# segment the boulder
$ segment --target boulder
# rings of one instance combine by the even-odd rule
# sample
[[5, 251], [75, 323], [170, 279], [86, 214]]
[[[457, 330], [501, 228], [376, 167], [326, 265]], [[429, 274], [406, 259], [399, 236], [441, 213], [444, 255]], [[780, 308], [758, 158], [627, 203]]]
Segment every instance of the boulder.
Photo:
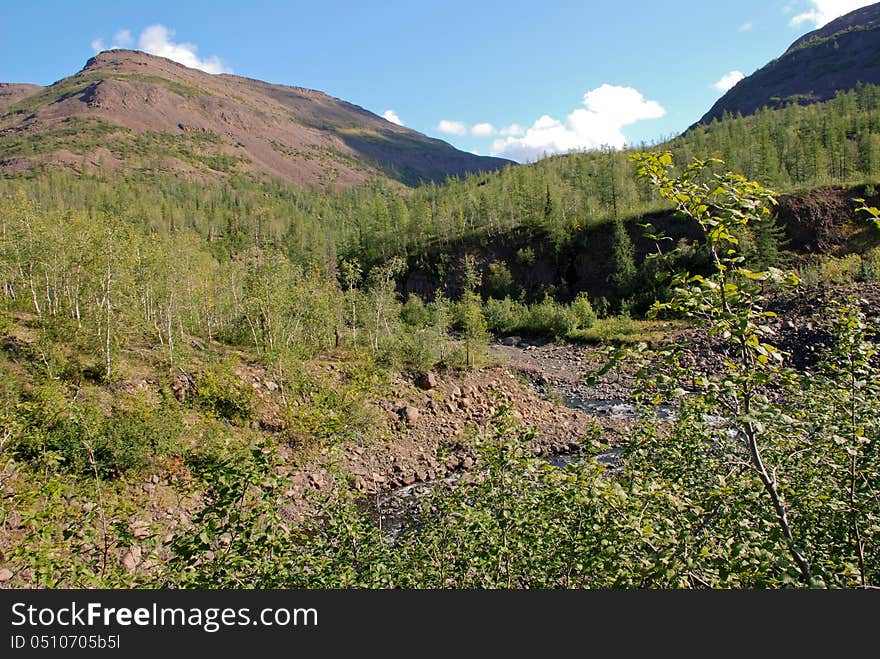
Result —
[[417, 421], [419, 417], [419, 411], [417, 408], [407, 405], [401, 410], [401, 414], [402, 418], [406, 421], [408, 425], [413, 426]]
[[427, 372], [419, 375], [416, 380], [416, 385], [423, 390], [428, 390], [436, 388], [439, 383], [435, 374], [431, 372]]
[[133, 546], [126, 551], [122, 556], [120, 560], [121, 566], [127, 570], [132, 571], [136, 570], [141, 562], [142, 553], [141, 548], [137, 546]]

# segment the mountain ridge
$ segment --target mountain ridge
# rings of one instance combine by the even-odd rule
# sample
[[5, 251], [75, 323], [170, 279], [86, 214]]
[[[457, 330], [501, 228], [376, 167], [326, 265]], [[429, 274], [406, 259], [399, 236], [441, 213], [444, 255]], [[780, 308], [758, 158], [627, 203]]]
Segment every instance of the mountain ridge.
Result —
[[856, 10], [838, 18], [821, 28], [808, 33], [799, 38], [780, 56], [745, 78], [724, 94], [694, 126], [708, 123], [727, 114], [751, 115], [763, 107], [781, 107], [792, 102], [804, 104], [829, 100], [839, 91], [851, 89], [860, 83], [880, 84], [880, 2]]
[[488, 172], [507, 166], [511, 161], [465, 153], [440, 140], [391, 123], [360, 106], [316, 90], [276, 84], [230, 74], [208, 74], [169, 60], [137, 51], [111, 49], [89, 59], [80, 71], [47, 87], [8, 84], [0, 89], [0, 168], [9, 173], [26, 171], [42, 164], [74, 168], [97, 166], [131, 169], [157, 167], [194, 175], [241, 173], [282, 179], [308, 187], [347, 188], [383, 176], [409, 185], [477, 172]]

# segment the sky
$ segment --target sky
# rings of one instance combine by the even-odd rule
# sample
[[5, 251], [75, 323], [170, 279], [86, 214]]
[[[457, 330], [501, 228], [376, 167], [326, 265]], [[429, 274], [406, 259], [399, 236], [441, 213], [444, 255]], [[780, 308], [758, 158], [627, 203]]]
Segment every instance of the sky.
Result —
[[95, 0], [0, 0], [0, 81], [48, 84], [77, 72], [97, 51], [115, 47], [139, 49], [214, 73], [226, 73], [319, 90], [361, 106], [392, 121], [446, 141], [463, 150], [526, 162], [565, 151], [655, 143], [679, 133], [698, 120], [727, 89], [780, 54], [798, 37], [868, 2], [857, 0], [601, 0], [467, 0], [420, 0], [226, 1], [153, 0], [146, 2]]

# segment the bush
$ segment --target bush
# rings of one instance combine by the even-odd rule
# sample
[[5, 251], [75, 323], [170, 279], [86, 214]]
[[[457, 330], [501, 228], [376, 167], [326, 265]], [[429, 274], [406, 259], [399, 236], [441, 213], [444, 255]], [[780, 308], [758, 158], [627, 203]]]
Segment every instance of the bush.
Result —
[[402, 307], [400, 313], [400, 318], [405, 325], [415, 328], [423, 328], [428, 326], [432, 322], [430, 309], [424, 303], [420, 297], [410, 293], [406, 302]]
[[304, 373], [300, 375], [297, 392], [291, 392], [296, 399], [292, 400], [286, 411], [287, 434], [290, 442], [297, 445], [322, 444], [328, 441], [341, 441], [354, 439], [374, 433], [381, 424], [377, 410], [370, 404], [370, 400], [383, 397], [385, 384], [384, 374], [371, 360], [354, 364], [336, 380], [311, 377]]
[[571, 304], [571, 311], [577, 322], [577, 329], [587, 329], [593, 326], [597, 320], [597, 315], [592, 306], [587, 293], [580, 292]]
[[486, 320], [488, 330], [495, 335], [509, 334], [520, 330], [527, 315], [527, 306], [506, 297], [502, 300], [491, 298], [486, 301], [483, 306], [483, 314]]
[[444, 340], [430, 329], [419, 329], [414, 331], [402, 333], [394, 344], [380, 356], [383, 362], [393, 367], [418, 373], [423, 373], [429, 371], [441, 360]]
[[530, 334], [545, 335], [556, 337], [564, 337], [577, 328], [578, 322], [576, 316], [569, 308], [555, 301], [549, 297], [545, 297], [543, 301], [529, 307], [525, 328]]
[[509, 269], [504, 262], [495, 261], [489, 264], [486, 275], [484, 284], [487, 294], [501, 298], [512, 293], [513, 285], [513, 278]]
[[48, 418], [45, 423], [31, 425], [16, 446], [16, 453], [21, 457], [38, 463], [47, 469], [60, 468], [71, 473], [83, 476], [92, 476], [96, 471], [100, 477], [117, 477], [131, 470], [147, 467], [155, 458], [170, 453], [176, 446], [182, 427], [179, 415], [174, 409], [166, 406], [155, 408], [140, 400], [133, 399], [124, 406], [116, 406], [108, 417], [95, 403], [79, 403], [72, 406], [70, 412], [59, 418]]
[[199, 407], [215, 416], [235, 423], [242, 424], [253, 417], [252, 403], [253, 399], [253, 392], [235, 373], [235, 364], [233, 360], [228, 359], [220, 363], [213, 364], [196, 378], [196, 403]]

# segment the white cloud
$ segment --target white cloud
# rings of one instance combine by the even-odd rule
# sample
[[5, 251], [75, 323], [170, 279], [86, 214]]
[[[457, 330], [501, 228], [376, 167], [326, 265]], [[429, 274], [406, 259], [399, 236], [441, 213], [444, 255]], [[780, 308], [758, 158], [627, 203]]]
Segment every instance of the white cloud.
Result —
[[476, 137], [487, 137], [492, 135], [496, 133], [495, 127], [490, 123], [478, 123], [471, 127], [471, 134]]
[[384, 119], [399, 126], [403, 126], [405, 125], [397, 113], [392, 109], [388, 109], [381, 115]]
[[752, 22], [747, 22], [742, 24], [737, 28], [738, 30], [743, 32], [752, 30], [753, 26]]
[[114, 48], [127, 48], [133, 45], [134, 41], [130, 32], [128, 29], [122, 29], [113, 34], [113, 40]]
[[104, 38], [96, 38], [90, 44], [93, 51], [97, 53], [106, 50], [121, 49], [130, 48], [134, 43], [130, 30], [126, 29], [121, 29], [113, 35], [110, 46], [105, 46]]
[[634, 88], [605, 84], [584, 94], [583, 103], [586, 109], [579, 108], [570, 113], [564, 123], [548, 115], [543, 115], [520, 137], [512, 136], [494, 141], [492, 149], [494, 155], [498, 155], [522, 162], [533, 161], [550, 154], [598, 148], [605, 145], [617, 148], [625, 147], [626, 139], [622, 132], [622, 127], [644, 119], [658, 118], [665, 115], [665, 110], [657, 101], [647, 100]]
[[196, 54], [198, 47], [190, 43], [176, 43], [172, 41], [175, 32], [163, 25], [157, 24], [145, 28], [140, 35], [138, 42], [139, 48], [148, 53], [170, 59], [191, 68], [199, 69], [212, 74], [223, 73], [230, 73], [231, 69], [225, 66], [220, 58], [213, 56], [203, 59], [199, 59]]
[[733, 87], [740, 81], [746, 77], [741, 71], [733, 70], [721, 77], [718, 81], [713, 84], [714, 88], [722, 92], [726, 92]]
[[[144, 52], [170, 59], [191, 68], [199, 69], [213, 74], [220, 73], [232, 73], [231, 69], [226, 66], [219, 57], [214, 56], [202, 59], [196, 55], [198, 48], [195, 44], [187, 43], [176, 43], [172, 40], [176, 32], [159, 23], [146, 27], [141, 33], [137, 42], [137, 47]], [[135, 42], [129, 29], [121, 29], [113, 35], [111, 45], [107, 49], [103, 38], [92, 39], [91, 47], [96, 53], [108, 49], [131, 48]]]
[[526, 131], [525, 127], [515, 123], [503, 128], [499, 132], [500, 135], [505, 136], [512, 136], [516, 137], [524, 135]]
[[812, 7], [807, 11], [795, 15], [790, 22], [792, 26], [799, 27], [805, 23], [812, 23], [816, 28], [820, 28], [835, 19], [856, 9], [872, 4], [875, 0], [808, 0]]
[[453, 121], [445, 119], [440, 121], [437, 127], [438, 130], [443, 133], [459, 136], [464, 136], [467, 132], [467, 127], [463, 122], [457, 121]]

